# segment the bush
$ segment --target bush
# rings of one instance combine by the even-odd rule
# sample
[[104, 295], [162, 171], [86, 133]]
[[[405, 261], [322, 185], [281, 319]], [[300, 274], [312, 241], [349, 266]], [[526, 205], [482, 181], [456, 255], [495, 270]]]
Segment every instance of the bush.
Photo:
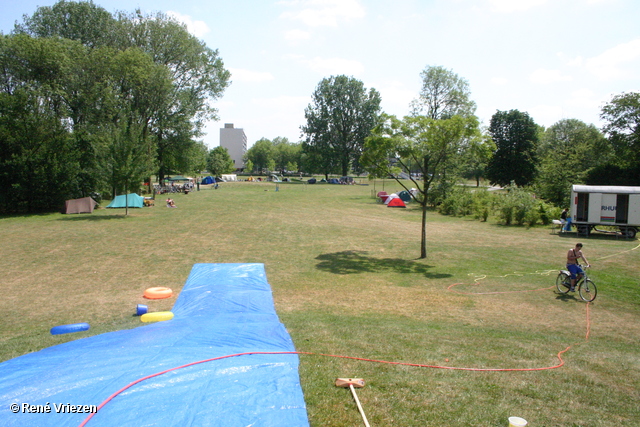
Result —
[[473, 192], [472, 199], [473, 199], [472, 206], [472, 211], [475, 219], [478, 219], [486, 222], [493, 207], [495, 196], [491, 193], [485, 189], [478, 189]]
[[444, 215], [464, 216], [469, 215], [473, 212], [473, 195], [465, 186], [455, 186], [450, 189], [447, 195], [438, 206], [437, 211]]
[[512, 185], [507, 187], [507, 193], [500, 196], [497, 201], [499, 218], [503, 221], [505, 225], [510, 225], [514, 222], [519, 225], [523, 225], [527, 223], [531, 225], [538, 221], [539, 215], [536, 208], [538, 203], [533, 194], [516, 186]]

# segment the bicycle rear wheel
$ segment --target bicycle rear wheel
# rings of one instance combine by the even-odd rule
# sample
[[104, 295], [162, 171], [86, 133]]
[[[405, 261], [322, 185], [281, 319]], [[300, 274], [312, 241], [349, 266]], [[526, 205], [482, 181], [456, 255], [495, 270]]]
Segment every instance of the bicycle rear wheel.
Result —
[[579, 287], [579, 294], [582, 299], [587, 302], [590, 302], [596, 299], [597, 293], [597, 289], [595, 283], [588, 279], [583, 281], [582, 281]]
[[557, 277], [556, 282], [556, 287], [559, 293], [565, 294], [570, 291], [569, 290], [571, 285], [570, 284], [570, 276], [563, 272], [560, 272]]

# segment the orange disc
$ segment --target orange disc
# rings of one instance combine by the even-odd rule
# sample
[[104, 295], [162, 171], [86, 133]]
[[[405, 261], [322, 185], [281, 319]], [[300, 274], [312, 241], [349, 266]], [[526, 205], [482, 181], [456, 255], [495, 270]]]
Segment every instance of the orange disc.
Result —
[[172, 289], [165, 287], [153, 287], [145, 290], [144, 297], [150, 299], [161, 299], [168, 298], [172, 296]]

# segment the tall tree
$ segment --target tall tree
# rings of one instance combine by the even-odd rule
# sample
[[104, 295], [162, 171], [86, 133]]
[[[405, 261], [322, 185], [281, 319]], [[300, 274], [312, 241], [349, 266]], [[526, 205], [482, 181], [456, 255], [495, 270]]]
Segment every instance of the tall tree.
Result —
[[83, 45], [92, 48], [103, 46], [116, 46], [119, 32], [117, 20], [106, 10], [90, 1], [66, 1], [62, 0], [51, 6], [39, 7], [33, 15], [23, 15], [23, 23], [17, 23], [13, 32], [26, 34], [40, 38], [61, 38], [78, 41]]
[[[410, 106], [413, 116], [421, 115], [435, 120], [452, 118], [456, 115], [467, 117], [474, 116], [476, 106], [470, 97], [470, 91], [468, 81], [452, 71], [441, 66], [427, 66], [420, 74], [422, 85], [418, 98], [414, 99]], [[442, 165], [438, 185], [432, 195], [440, 200], [445, 199], [455, 184], [458, 174], [463, 173], [466, 165], [464, 159], [458, 156], [449, 158], [448, 164]]]
[[126, 36], [123, 40], [124, 46], [136, 47], [151, 56], [154, 62], [163, 66], [171, 73], [172, 89], [163, 106], [150, 114], [148, 129], [155, 136], [158, 146], [158, 174], [161, 180], [172, 167], [182, 169], [188, 166], [189, 157], [184, 155], [188, 147], [196, 143], [194, 138], [200, 136], [204, 125], [207, 120], [217, 119], [217, 110], [211, 106], [211, 101], [218, 99], [229, 85], [230, 72], [224, 68], [224, 64], [217, 51], [207, 47], [204, 43], [188, 32], [185, 25], [163, 13], [145, 15], [139, 10], [132, 14], [120, 13], [118, 17]]
[[351, 77], [341, 75], [323, 79], [317, 87], [312, 96], [312, 102], [305, 110], [306, 125], [300, 127], [305, 136], [303, 147], [304, 152], [313, 153], [320, 160], [322, 171], [328, 179], [328, 174], [338, 171], [347, 176], [352, 167], [357, 169], [365, 139], [378, 122], [380, 111], [381, 95], [374, 89], [366, 89], [361, 81]]
[[207, 171], [215, 177], [232, 172], [236, 169], [233, 161], [230, 156], [226, 147], [217, 146], [209, 152], [207, 159]]
[[[137, 122], [137, 116], [124, 110], [120, 112], [119, 120], [106, 127], [104, 134], [106, 139], [105, 145], [109, 147], [101, 164], [107, 179], [113, 191], [113, 196], [120, 194], [127, 194], [139, 191], [140, 183], [150, 174], [153, 163], [153, 159], [148, 146], [149, 142], [143, 131], [144, 124]], [[125, 214], [128, 215], [128, 202], [127, 200]]]
[[61, 99], [57, 81], [65, 71], [67, 45], [76, 43], [50, 39], [35, 39], [25, 35], [9, 36], [0, 35], [0, 178], [8, 185], [0, 186], [0, 211], [7, 212], [42, 211], [60, 207], [65, 200], [74, 194], [77, 183], [76, 179], [79, 172], [78, 153], [67, 125], [68, 112]]
[[[403, 172], [409, 177], [409, 181], [395, 178], [399, 185], [409, 191], [409, 184], [419, 192], [413, 198], [420, 204], [422, 212], [422, 222], [420, 252], [420, 258], [427, 258], [426, 239], [426, 216], [428, 207], [431, 202], [431, 191], [435, 184], [443, 179], [442, 171], [454, 156], [458, 155], [465, 144], [470, 140], [480, 138], [477, 118], [473, 116], [464, 117], [457, 115], [447, 119], [435, 119], [424, 116], [416, 116], [406, 117], [401, 121], [394, 117], [384, 115], [382, 123], [375, 128], [372, 135], [366, 139], [362, 161], [365, 168], [373, 178], [378, 177], [398, 176]], [[418, 170], [418, 174], [413, 176], [410, 172]]]
[[273, 144], [268, 138], [262, 138], [257, 141], [249, 148], [245, 154], [245, 162], [250, 160], [253, 166], [252, 169], [260, 172], [264, 169], [267, 169], [270, 161], [273, 160]]
[[631, 92], [614, 96], [611, 101], [604, 106], [600, 116], [602, 120], [606, 122], [603, 131], [607, 136], [615, 152], [619, 165], [623, 167], [634, 167], [640, 165], [640, 92]]
[[422, 83], [422, 87], [418, 98], [411, 102], [412, 115], [422, 115], [434, 119], [445, 119], [453, 117], [455, 115], [470, 116], [475, 114], [476, 105], [470, 98], [470, 91], [468, 82], [452, 71], [440, 66], [427, 66], [421, 73]]
[[517, 110], [497, 111], [491, 118], [489, 132], [496, 146], [496, 150], [488, 166], [486, 175], [492, 184], [507, 186], [513, 181], [517, 186], [525, 186], [532, 183], [535, 175], [536, 167], [536, 153], [538, 141], [538, 127], [528, 114]]
[[480, 180], [485, 178], [488, 165], [491, 158], [496, 148], [495, 144], [488, 134], [483, 132], [481, 138], [475, 140], [467, 146], [467, 148], [464, 152], [461, 162], [462, 175], [467, 178], [473, 178], [476, 182], [476, 187], [480, 187]]
[[[123, 52], [136, 48], [148, 56], [152, 62], [165, 69], [171, 81], [170, 91], [160, 90], [154, 85], [147, 85], [147, 93], [137, 99], [136, 111], [146, 124], [144, 131], [146, 135], [152, 135], [156, 146], [158, 173], [161, 179], [167, 171], [193, 168], [190, 155], [207, 119], [217, 119], [217, 112], [209, 102], [220, 97], [228, 85], [230, 76], [216, 50], [211, 49], [188, 32], [185, 25], [163, 13], [149, 14], [119, 12], [115, 18], [103, 9], [90, 2], [75, 2], [61, 1], [50, 7], [40, 7], [31, 17], [25, 15], [23, 24], [16, 26], [16, 32], [24, 33], [37, 37], [52, 37], [76, 40], [88, 49], [83, 56], [92, 60], [77, 70], [83, 73], [71, 73], [66, 92], [68, 96], [67, 102], [74, 106], [72, 118], [74, 133], [83, 151], [90, 153], [94, 150], [90, 142], [91, 129], [86, 116], [94, 112], [103, 112], [104, 108], [82, 100], [104, 99], [98, 95], [95, 99], [89, 92], [100, 87], [100, 73], [105, 69], [103, 60], [108, 60], [114, 56], [108, 49]], [[156, 80], [151, 77], [151, 81], [165, 82], [162, 78]], [[85, 169], [91, 170], [89, 163]]]
[[544, 131], [540, 142], [538, 170], [535, 181], [536, 193], [545, 199], [559, 206], [568, 207], [570, 197], [571, 185], [585, 183], [586, 178], [593, 168], [605, 163], [611, 158], [611, 150], [606, 140], [600, 131], [593, 125], [588, 125], [581, 121], [574, 119], [563, 119]]

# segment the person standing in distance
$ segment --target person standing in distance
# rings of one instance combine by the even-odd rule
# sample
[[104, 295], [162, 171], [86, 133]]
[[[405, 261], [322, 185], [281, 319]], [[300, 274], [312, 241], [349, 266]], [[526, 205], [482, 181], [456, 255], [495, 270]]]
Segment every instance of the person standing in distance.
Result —
[[586, 267], [590, 267], [589, 263], [582, 252], [583, 243], [577, 243], [574, 248], [570, 249], [567, 254], [567, 268], [571, 274], [570, 279], [570, 290], [571, 292], [575, 291], [575, 285], [578, 279], [580, 279], [583, 275], [583, 271], [578, 263], [578, 259], [582, 259], [586, 265]]

